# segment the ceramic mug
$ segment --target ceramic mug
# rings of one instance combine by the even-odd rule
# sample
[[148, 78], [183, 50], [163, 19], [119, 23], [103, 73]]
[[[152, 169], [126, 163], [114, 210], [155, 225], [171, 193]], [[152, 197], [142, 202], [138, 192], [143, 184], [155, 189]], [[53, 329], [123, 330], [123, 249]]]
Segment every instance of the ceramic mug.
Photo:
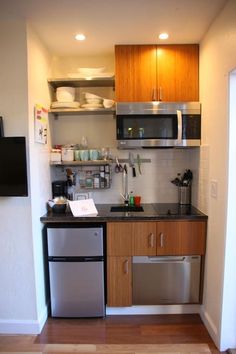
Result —
[[89, 159], [89, 151], [87, 150], [80, 150], [80, 159], [83, 161], [88, 161]]
[[99, 154], [98, 150], [94, 149], [90, 149], [92, 150], [89, 150], [89, 154], [90, 160], [98, 160], [99, 158]]
[[74, 153], [74, 160], [79, 161], [80, 159], [80, 150], [75, 150]]

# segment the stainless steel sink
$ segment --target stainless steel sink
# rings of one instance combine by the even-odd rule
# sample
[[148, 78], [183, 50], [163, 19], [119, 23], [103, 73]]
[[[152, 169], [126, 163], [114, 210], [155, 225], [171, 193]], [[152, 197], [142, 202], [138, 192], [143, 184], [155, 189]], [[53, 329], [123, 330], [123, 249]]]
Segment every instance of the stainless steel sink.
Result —
[[110, 211], [113, 212], [143, 212], [144, 210], [142, 206], [130, 206], [120, 205], [118, 206], [111, 206], [111, 207]]

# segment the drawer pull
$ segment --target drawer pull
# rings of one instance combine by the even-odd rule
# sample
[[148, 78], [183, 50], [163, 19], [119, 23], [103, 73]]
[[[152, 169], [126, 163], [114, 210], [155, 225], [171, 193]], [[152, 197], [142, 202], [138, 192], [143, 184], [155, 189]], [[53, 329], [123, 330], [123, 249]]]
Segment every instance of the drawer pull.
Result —
[[160, 233], [160, 247], [163, 248], [164, 246], [164, 234], [162, 233]]
[[159, 101], [162, 101], [163, 97], [162, 96], [162, 87], [160, 87], [159, 90]]
[[157, 91], [156, 88], [153, 88], [152, 93], [152, 101], [158, 101], [157, 95]]
[[152, 233], [150, 233], [148, 240], [149, 238], [149, 247], [153, 248], [154, 246], [154, 234]]
[[125, 260], [124, 263], [124, 273], [127, 274], [128, 274], [129, 268], [129, 264], [128, 260]]

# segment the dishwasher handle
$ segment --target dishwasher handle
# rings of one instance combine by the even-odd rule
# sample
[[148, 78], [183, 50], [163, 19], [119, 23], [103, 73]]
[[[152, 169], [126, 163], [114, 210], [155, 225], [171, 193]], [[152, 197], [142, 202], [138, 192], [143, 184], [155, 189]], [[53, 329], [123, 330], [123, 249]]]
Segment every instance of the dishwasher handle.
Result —
[[185, 261], [186, 256], [162, 256], [158, 257], [159, 256], [155, 257], [147, 257], [149, 258], [149, 262], [154, 263], [160, 263], [177, 262], [181, 262]]
[[174, 263], [189, 262], [193, 263], [194, 262], [200, 262], [201, 258], [202, 257], [198, 255], [194, 255], [192, 256], [134, 256], [133, 259], [133, 263], [147, 263], [151, 264], [152, 263]]

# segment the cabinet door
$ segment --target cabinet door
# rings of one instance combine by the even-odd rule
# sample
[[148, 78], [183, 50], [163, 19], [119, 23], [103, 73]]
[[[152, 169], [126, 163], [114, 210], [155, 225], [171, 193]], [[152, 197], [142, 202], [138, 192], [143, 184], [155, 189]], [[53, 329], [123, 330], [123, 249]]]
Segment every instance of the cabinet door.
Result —
[[132, 254], [132, 233], [133, 223], [129, 222], [110, 222], [112, 223], [107, 223], [107, 254], [110, 256], [131, 256]]
[[107, 262], [107, 305], [112, 307], [127, 306], [132, 306], [132, 266], [131, 257], [108, 257]]
[[157, 47], [157, 88], [159, 96], [159, 100], [164, 101], [199, 101], [199, 46], [194, 44], [189, 45], [161, 45]]
[[157, 222], [157, 255], [205, 255], [206, 231], [206, 223], [203, 221], [175, 221], [171, 222]]
[[115, 93], [117, 102], [139, 102], [152, 101], [156, 88], [156, 45], [117, 45], [115, 48]]
[[137, 255], [143, 256], [141, 255], [151, 256], [156, 255], [156, 222], [135, 222], [133, 226], [133, 255]]

